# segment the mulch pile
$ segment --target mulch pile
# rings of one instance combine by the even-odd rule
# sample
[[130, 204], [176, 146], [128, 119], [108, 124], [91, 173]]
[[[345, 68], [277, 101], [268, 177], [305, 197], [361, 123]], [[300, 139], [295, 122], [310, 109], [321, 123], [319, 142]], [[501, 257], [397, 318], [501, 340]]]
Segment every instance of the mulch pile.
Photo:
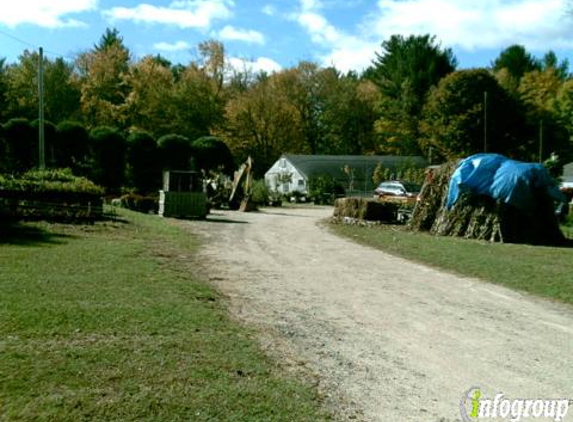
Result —
[[554, 246], [562, 245], [565, 241], [555, 214], [553, 201], [542, 192], [538, 195], [535, 207], [525, 212], [517, 208], [497, 201], [487, 196], [466, 193], [461, 195], [450, 211], [445, 208], [450, 179], [457, 166], [456, 162], [450, 162], [439, 167], [428, 171], [425, 182], [420, 193], [420, 197], [409, 224], [410, 229], [420, 231], [428, 231], [433, 234], [444, 236], [456, 236], [493, 242], [520, 243]]

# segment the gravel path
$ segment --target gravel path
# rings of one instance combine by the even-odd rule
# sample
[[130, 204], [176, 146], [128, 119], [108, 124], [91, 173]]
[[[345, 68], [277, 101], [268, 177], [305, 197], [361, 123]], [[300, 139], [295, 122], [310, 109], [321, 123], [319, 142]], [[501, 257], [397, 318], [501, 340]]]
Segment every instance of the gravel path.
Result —
[[[492, 397], [501, 391], [509, 398], [573, 398], [573, 309], [472, 279], [456, 276], [388, 255], [335, 236], [318, 222], [332, 214], [332, 208], [269, 209], [256, 213], [214, 211], [205, 222], [180, 222], [206, 240], [200, 258], [213, 284], [229, 298], [233, 315], [260, 330], [262, 345], [292, 368], [301, 366], [315, 375], [320, 389], [343, 420], [386, 421], [460, 421], [460, 399], [472, 386], [480, 386], [483, 396]], [[573, 404], [571, 411], [565, 420], [573, 420]]]

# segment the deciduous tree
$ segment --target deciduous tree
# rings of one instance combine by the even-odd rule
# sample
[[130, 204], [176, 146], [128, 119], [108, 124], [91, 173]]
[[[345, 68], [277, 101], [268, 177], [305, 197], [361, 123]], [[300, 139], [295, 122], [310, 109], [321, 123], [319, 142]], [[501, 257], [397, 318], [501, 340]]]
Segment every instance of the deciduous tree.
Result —
[[557, 103], [557, 99], [563, 85], [563, 80], [555, 67], [548, 67], [542, 71], [537, 70], [526, 73], [522, 78], [518, 90], [519, 97], [525, 107], [528, 126], [527, 136], [525, 140], [529, 146], [529, 160], [544, 160], [553, 152], [557, 153], [563, 157], [568, 155], [569, 137], [566, 131], [567, 123], [562, 120]]
[[[46, 119], [58, 122], [78, 114], [80, 96], [79, 87], [74, 74], [73, 65], [66, 62], [61, 58], [50, 60], [44, 56], [44, 111]], [[8, 114], [15, 117], [22, 117], [33, 119], [38, 116], [38, 75], [39, 53], [25, 50], [17, 63], [8, 67], [6, 74], [7, 91], [6, 95]]]
[[296, 110], [298, 119], [298, 125], [302, 133], [305, 142], [311, 154], [325, 154], [325, 149], [322, 144], [324, 132], [320, 124], [320, 117], [321, 109], [319, 99], [319, 93], [321, 86], [318, 74], [320, 70], [316, 63], [302, 61], [297, 66], [274, 75], [273, 79], [276, 80], [276, 84], [292, 107]]
[[169, 65], [148, 55], [131, 67], [125, 81], [131, 90], [126, 100], [127, 111], [129, 126], [139, 130], [146, 131], [160, 137], [174, 131], [173, 117], [177, 112], [174, 107], [173, 99], [175, 94], [175, 85], [173, 73]]
[[267, 170], [282, 153], [309, 153], [308, 147], [304, 140], [304, 134], [301, 124], [299, 112], [295, 105], [290, 101], [283, 84], [282, 75], [277, 74], [267, 78], [263, 78], [249, 90], [239, 94], [228, 102], [226, 109], [226, 124], [219, 132], [221, 137], [229, 146], [235, 157], [242, 161], [249, 155], [254, 159], [255, 171], [260, 174]]
[[[519, 147], [519, 117], [515, 112], [516, 106], [512, 99], [491, 74], [485, 69], [456, 71], [445, 77], [431, 93], [423, 113], [424, 117], [421, 125], [422, 145], [426, 148], [431, 148], [445, 158], [459, 158], [483, 151], [515, 154]], [[487, 91], [487, 134], [484, 122], [484, 99]]]
[[117, 33], [108, 29], [94, 50], [83, 54], [78, 59], [77, 64], [82, 75], [81, 88], [81, 104], [85, 120], [90, 126], [105, 125], [124, 127], [127, 123], [127, 112], [126, 101], [131, 89], [126, 82], [130, 61], [130, 53]]
[[378, 90], [371, 81], [365, 80], [361, 81], [355, 74], [342, 75], [335, 68], [327, 68], [319, 71], [317, 75], [319, 86], [318, 90], [319, 126], [323, 129], [321, 134], [323, 138], [320, 143], [325, 154], [352, 154], [356, 155], [375, 152], [374, 137], [374, 123], [377, 118], [376, 108], [379, 97]]

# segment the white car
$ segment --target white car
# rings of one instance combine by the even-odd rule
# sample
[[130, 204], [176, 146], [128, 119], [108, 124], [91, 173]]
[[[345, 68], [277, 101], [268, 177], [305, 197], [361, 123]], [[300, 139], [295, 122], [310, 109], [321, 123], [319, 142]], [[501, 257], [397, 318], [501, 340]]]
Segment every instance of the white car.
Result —
[[374, 194], [377, 197], [388, 196], [411, 197], [417, 197], [420, 191], [420, 186], [413, 183], [398, 181], [384, 181], [375, 189]]

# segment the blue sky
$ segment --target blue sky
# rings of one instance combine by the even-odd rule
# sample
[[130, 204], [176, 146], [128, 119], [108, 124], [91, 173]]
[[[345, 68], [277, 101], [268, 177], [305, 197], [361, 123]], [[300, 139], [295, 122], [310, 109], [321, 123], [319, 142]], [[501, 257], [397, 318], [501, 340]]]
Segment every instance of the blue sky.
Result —
[[212, 38], [223, 41], [231, 64], [270, 71], [294, 66], [301, 60], [315, 61], [322, 65], [333, 65], [342, 70], [362, 70], [370, 64], [382, 41], [394, 34], [433, 34], [442, 45], [453, 49], [461, 68], [488, 66], [502, 49], [512, 44], [521, 44], [538, 57], [552, 48], [560, 58], [567, 58], [573, 63], [573, 23], [571, 0], [243, 0], [17, 0], [3, 3], [0, 15], [0, 56], [13, 63], [24, 49], [43, 46], [49, 56], [63, 56], [72, 60], [77, 53], [88, 50], [97, 42], [107, 27], [117, 27], [136, 59], [149, 54], [160, 54], [173, 62], [186, 64], [196, 56], [195, 48], [199, 42]]

